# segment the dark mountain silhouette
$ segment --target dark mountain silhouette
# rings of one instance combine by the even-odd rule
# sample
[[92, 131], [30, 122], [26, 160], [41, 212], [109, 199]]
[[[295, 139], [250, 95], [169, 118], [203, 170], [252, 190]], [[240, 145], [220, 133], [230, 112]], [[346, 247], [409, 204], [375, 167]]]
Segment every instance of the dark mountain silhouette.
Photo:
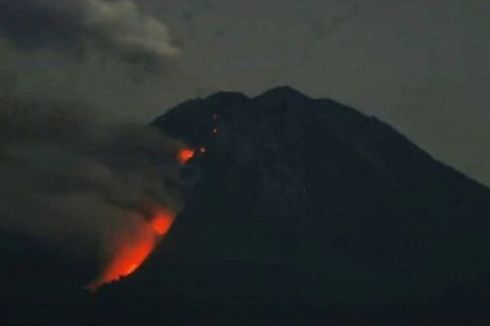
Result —
[[146, 300], [153, 309], [165, 302], [170, 308], [169, 317], [196, 323], [203, 319], [232, 324], [307, 324], [327, 322], [340, 325], [390, 324], [429, 325], [440, 322], [457, 324], [478, 321], [486, 324], [488, 304], [487, 283], [490, 277], [490, 192], [483, 186], [435, 160], [396, 131], [382, 122], [331, 100], [310, 98], [290, 88], [280, 87], [252, 99], [238, 93], [221, 92], [207, 98], [185, 102], [154, 121], [153, 126], [183, 140], [196, 149], [204, 146], [207, 152], [196, 155], [182, 175], [188, 185], [187, 206], [157, 254], [135, 277], [108, 289], [104, 294], [114, 299], [132, 297], [126, 302], [118, 302], [112, 311], [131, 311], [138, 300]]
[[312, 99], [288, 87], [279, 87], [252, 99], [240, 93], [220, 92], [203, 99], [192, 100], [177, 106], [152, 122], [153, 127], [184, 141], [197, 151], [182, 173], [186, 191], [186, 207], [161, 245], [148, 262], [134, 276], [103, 288], [95, 296], [75, 301], [83, 314], [76, 319], [79, 324], [154, 325], [186, 325], [190, 324], [233, 325], [488, 325], [490, 321], [490, 190], [436, 160], [389, 126], [375, 118], [366, 116], [351, 108], [327, 99]]

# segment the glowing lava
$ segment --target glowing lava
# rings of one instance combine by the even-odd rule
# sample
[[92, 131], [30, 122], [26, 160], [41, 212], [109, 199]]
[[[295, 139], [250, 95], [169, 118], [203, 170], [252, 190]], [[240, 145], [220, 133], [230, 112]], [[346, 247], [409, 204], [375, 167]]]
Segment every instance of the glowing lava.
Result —
[[95, 291], [100, 287], [105, 284], [116, 281], [133, 273], [141, 266], [155, 248], [158, 242], [169, 230], [173, 223], [175, 215], [165, 210], [159, 209], [150, 220], [145, 220], [141, 219], [134, 229], [130, 234], [121, 235], [118, 240], [118, 244], [111, 258], [99, 277], [88, 285], [87, 290]]
[[174, 219], [173, 214], [169, 212], [164, 210], [162, 210], [151, 220], [151, 225], [153, 229], [158, 235], [162, 236], [166, 234], [169, 230], [172, 225]]
[[191, 159], [192, 159], [195, 153], [193, 150], [188, 148], [183, 148], [185, 149], [182, 149], [178, 152], [177, 159], [181, 164], [185, 164]]
[[[162, 208], [155, 209], [150, 219], [137, 218], [133, 220], [134, 224], [130, 232], [120, 232], [116, 240], [116, 245], [108, 262], [99, 277], [86, 286], [87, 289], [94, 292], [102, 286], [102, 285], [116, 281], [133, 273], [140, 267], [152, 252], [161, 238], [170, 230], [175, 218], [175, 214]], [[177, 154], [177, 159], [181, 164], [185, 164], [194, 157], [195, 151], [188, 148], [183, 148]], [[206, 150], [202, 146], [199, 151], [203, 154]]]

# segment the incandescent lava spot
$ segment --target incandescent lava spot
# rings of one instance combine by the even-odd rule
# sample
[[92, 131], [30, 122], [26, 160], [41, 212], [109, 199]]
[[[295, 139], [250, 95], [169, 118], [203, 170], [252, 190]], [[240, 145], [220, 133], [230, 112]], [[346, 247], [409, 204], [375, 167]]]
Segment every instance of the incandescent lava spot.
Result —
[[165, 210], [161, 210], [150, 222], [153, 229], [158, 235], [162, 236], [166, 234], [169, 230], [173, 223], [174, 219], [174, 218], [173, 214]]
[[186, 164], [189, 160], [193, 158], [195, 153], [194, 150], [188, 148], [184, 148], [179, 151], [177, 155], [177, 159], [180, 164]]

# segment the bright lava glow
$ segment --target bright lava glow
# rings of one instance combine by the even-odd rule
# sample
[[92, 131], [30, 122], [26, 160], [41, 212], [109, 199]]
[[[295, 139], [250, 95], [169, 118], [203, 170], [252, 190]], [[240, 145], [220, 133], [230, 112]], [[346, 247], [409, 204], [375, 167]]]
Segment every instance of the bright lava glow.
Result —
[[116, 281], [133, 273], [141, 266], [155, 248], [158, 242], [169, 230], [173, 223], [175, 216], [167, 210], [159, 209], [150, 220], [143, 220], [133, 232], [132, 234], [121, 236], [120, 242], [113, 255], [99, 277], [86, 287], [91, 291], [95, 291], [103, 285], [112, 282]]
[[191, 159], [192, 159], [195, 153], [193, 150], [188, 148], [183, 148], [185, 149], [182, 149], [178, 152], [177, 159], [181, 164], [185, 164]]
[[151, 225], [153, 229], [158, 235], [162, 236], [166, 234], [169, 230], [172, 224], [174, 219], [172, 214], [171, 213], [164, 210], [163, 210], [157, 214], [151, 221]]

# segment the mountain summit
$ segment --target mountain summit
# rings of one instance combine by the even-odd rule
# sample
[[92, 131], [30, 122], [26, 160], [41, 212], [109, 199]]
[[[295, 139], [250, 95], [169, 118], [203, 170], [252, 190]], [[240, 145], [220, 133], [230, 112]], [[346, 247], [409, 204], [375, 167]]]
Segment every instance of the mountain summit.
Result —
[[[291, 88], [279, 87], [254, 98], [239, 93], [223, 92], [181, 104], [155, 120], [152, 126], [183, 140], [196, 149], [205, 149], [191, 160], [183, 175], [188, 185], [187, 207], [155, 259], [147, 267], [148, 274], [169, 271], [164, 281], [182, 284], [180, 293], [196, 307], [221, 317], [242, 316], [261, 316], [266, 319], [294, 322], [326, 320], [344, 325], [364, 322], [422, 324], [426, 322], [456, 322], [486, 311], [482, 302], [487, 302], [490, 276], [490, 190], [433, 158], [385, 123], [329, 99], [312, 99]], [[227, 309], [217, 308], [226, 301]]]
[[385, 123], [332, 100], [311, 98], [289, 87], [279, 87], [253, 98], [236, 92], [219, 92], [206, 98], [187, 101], [166, 112], [151, 124], [153, 128], [182, 140], [190, 146], [180, 175], [186, 204], [167, 235], [146, 263], [131, 276], [104, 286], [95, 295], [73, 287], [72, 274], [81, 279], [91, 274], [90, 268], [73, 263], [69, 274], [56, 271], [66, 264], [55, 255], [32, 255], [46, 251], [37, 244], [6, 237], [1, 238], [6, 259], [0, 298], [2, 325], [217, 325], [387, 325], [490, 325], [490, 190], [433, 158]]

